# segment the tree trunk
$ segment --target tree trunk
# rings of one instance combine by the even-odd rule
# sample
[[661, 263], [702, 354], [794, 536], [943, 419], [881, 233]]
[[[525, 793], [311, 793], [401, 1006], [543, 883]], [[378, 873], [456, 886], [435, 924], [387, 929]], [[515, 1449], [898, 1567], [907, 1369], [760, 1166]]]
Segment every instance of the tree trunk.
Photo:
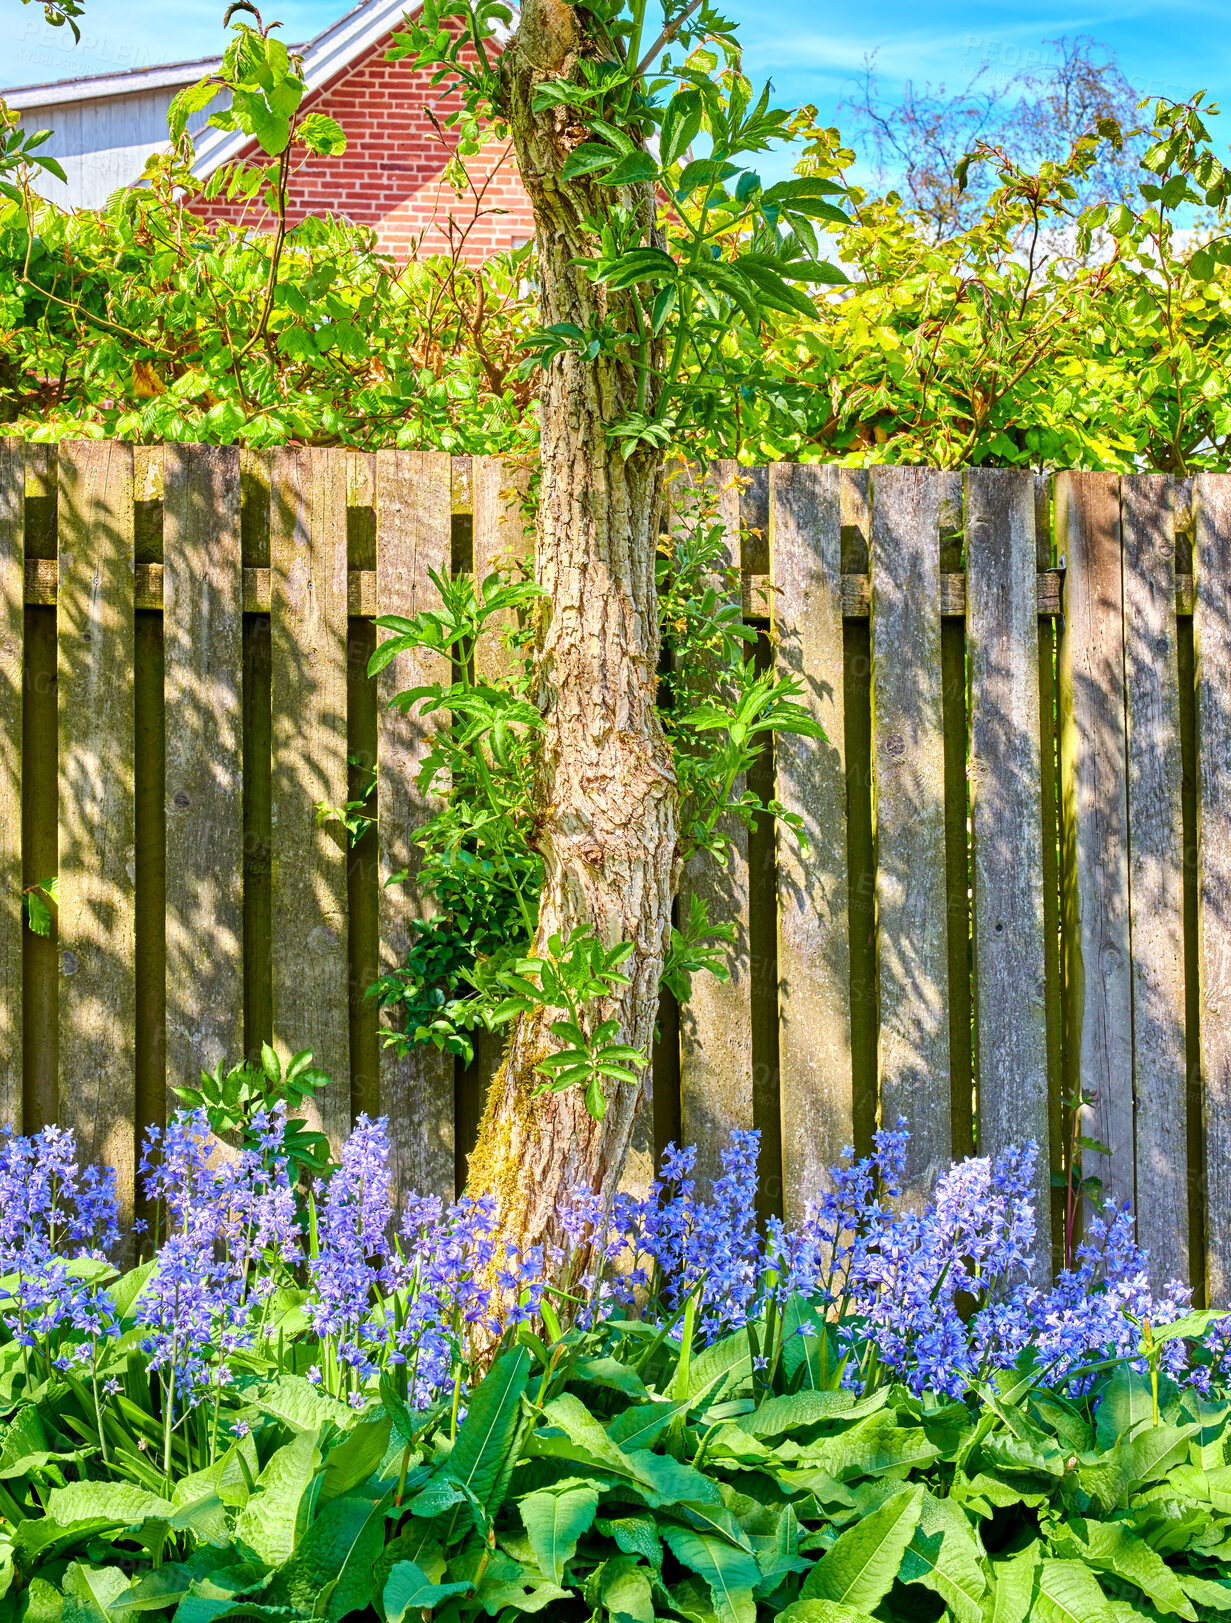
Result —
[[[662, 496], [662, 454], [642, 448], [625, 462], [606, 430], [641, 404], [653, 410], [654, 391], [639, 403], [636, 354], [623, 352], [589, 361], [571, 353], [554, 360], [544, 380], [541, 409], [542, 482], [536, 536], [536, 579], [549, 595], [540, 605], [535, 648], [535, 697], [545, 721], [535, 779], [538, 842], [546, 868], [535, 954], [542, 956], [550, 935], [588, 924], [608, 947], [629, 940], [635, 950], [623, 967], [631, 983], [600, 1016], [620, 1020], [621, 1040], [649, 1054], [676, 881], [677, 795], [672, 756], [655, 707], [659, 635], [654, 569]], [[650, 186], [606, 187], [560, 176], [569, 152], [584, 136], [563, 108], [534, 112], [533, 94], [544, 81], [573, 77], [579, 53], [589, 49], [579, 20], [564, 0], [525, 0], [517, 32], [502, 58], [505, 108], [536, 223], [542, 325], [570, 322], [585, 332], [607, 321], [619, 332], [638, 331], [630, 293], [610, 293], [569, 262], [595, 250], [585, 219], [607, 214], [615, 203], [636, 211], [644, 241], [653, 241], [655, 198]], [[544, 1078], [535, 1065], [558, 1045], [546, 1029], [555, 1012], [518, 1021], [503, 1063], [493, 1081], [469, 1166], [469, 1192], [495, 1196], [506, 1236], [524, 1248], [555, 1236], [557, 1207], [577, 1188], [613, 1194], [627, 1156], [643, 1085], [608, 1084], [608, 1107], [601, 1123], [589, 1116], [579, 1089], [531, 1097]]]

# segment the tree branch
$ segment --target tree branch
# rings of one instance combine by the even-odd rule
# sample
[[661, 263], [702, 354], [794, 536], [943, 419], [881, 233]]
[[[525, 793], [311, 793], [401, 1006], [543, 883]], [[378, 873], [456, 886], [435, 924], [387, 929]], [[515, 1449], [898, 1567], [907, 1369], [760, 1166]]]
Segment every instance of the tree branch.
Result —
[[691, 16], [699, 9], [703, 0], [693, 0], [687, 9], [673, 22], [665, 27], [658, 38], [645, 54], [634, 71], [634, 77], [640, 78], [647, 70], [659, 52], [671, 43]]

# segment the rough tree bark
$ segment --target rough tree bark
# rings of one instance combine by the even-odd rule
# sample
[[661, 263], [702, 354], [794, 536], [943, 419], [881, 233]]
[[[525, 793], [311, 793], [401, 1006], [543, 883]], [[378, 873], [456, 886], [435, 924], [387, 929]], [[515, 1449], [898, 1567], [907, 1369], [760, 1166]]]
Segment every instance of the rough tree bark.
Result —
[[[541, 409], [542, 481], [536, 540], [536, 579], [545, 590], [535, 647], [535, 695], [545, 719], [535, 785], [539, 845], [546, 869], [535, 952], [541, 956], [552, 933], [590, 924], [607, 946], [630, 940], [636, 950], [623, 966], [631, 983], [601, 1017], [620, 1019], [620, 1040], [649, 1053], [676, 881], [677, 795], [671, 752], [654, 705], [659, 639], [654, 567], [663, 485], [662, 454], [642, 448], [626, 461], [608, 441], [607, 428], [637, 407], [639, 370], [632, 353], [586, 361], [571, 353], [554, 361], [544, 381]], [[645, 241], [653, 240], [655, 199], [650, 185], [607, 187], [561, 177], [568, 154], [584, 137], [565, 109], [533, 110], [534, 92], [546, 80], [575, 77], [579, 57], [590, 48], [583, 25], [565, 0], [524, 0], [519, 26], [501, 60], [505, 106], [524, 184], [535, 213], [542, 324], [573, 323], [584, 331], [609, 318], [616, 331], [637, 330], [629, 293], [607, 292], [570, 261], [595, 249], [585, 220], [619, 205], [637, 210]], [[575, 1188], [612, 1192], [625, 1162], [643, 1086], [610, 1085], [603, 1122], [588, 1115], [579, 1089], [532, 1098], [543, 1077], [534, 1067], [558, 1045], [545, 1029], [551, 1013], [519, 1020], [491, 1088], [469, 1168], [469, 1191], [495, 1196], [506, 1236], [526, 1247], [554, 1235], [557, 1204]]]

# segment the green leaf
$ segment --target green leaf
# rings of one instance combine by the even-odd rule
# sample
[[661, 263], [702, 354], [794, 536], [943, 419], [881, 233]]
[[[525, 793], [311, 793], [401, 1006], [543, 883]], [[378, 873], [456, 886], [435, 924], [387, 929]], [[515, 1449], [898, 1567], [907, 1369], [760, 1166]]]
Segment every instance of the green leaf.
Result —
[[310, 1500], [309, 1489], [320, 1461], [317, 1432], [301, 1431], [287, 1444], [275, 1451], [257, 1480], [256, 1489], [236, 1522], [235, 1536], [269, 1566], [280, 1566], [290, 1559], [306, 1526]]
[[332, 1623], [366, 1606], [371, 1597], [374, 1566], [385, 1544], [384, 1500], [373, 1496], [347, 1495], [330, 1501], [310, 1525], [292, 1556], [279, 1572], [270, 1593], [271, 1600], [285, 1600], [304, 1616], [326, 1617]]
[[570, 1371], [570, 1379], [612, 1390], [636, 1400], [648, 1400], [649, 1394], [639, 1374], [628, 1364], [612, 1357], [579, 1358]]
[[73, 1562], [66, 1570], [63, 1580], [63, 1590], [65, 1598], [64, 1623], [111, 1623], [110, 1606], [129, 1589], [130, 1579], [119, 1567], [109, 1566], [100, 1568]]
[[824, 1391], [806, 1390], [769, 1399], [752, 1412], [737, 1418], [734, 1424], [753, 1437], [771, 1437], [786, 1432], [794, 1433], [826, 1420], [859, 1418], [883, 1407], [887, 1399], [887, 1389], [882, 1389], [873, 1400], [866, 1400], [857, 1406], [854, 1394], [848, 1391]]
[[991, 1586], [991, 1606], [986, 1611], [987, 1623], [1023, 1623], [1029, 1614], [1040, 1556], [1040, 1545], [1037, 1540], [1026, 1549], [1008, 1559], [989, 1563]]
[[871, 1514], [841, 1534], [803, 1583], [802, 1597], [828, 1598], [870, 1613], [890, 1589], [919, 1520], [924, 1491], [920, 1485], [895, 1494]]
[[541, 1570], [557, 1584], [563, 1583], [564, 1569], [575, 1553], [579, 1541], [592, 1525], [598, 1505], [598, 1491], [587, 1487], [575, 1487], [559, 1491], [546, 1490], [533, 1493], [520, 1500], [519, 1511]]
[[466, 1417], [444, 1470], [449, 1479], [467, 1488], [481, 1505], [492, 1512], [503, 1499], [525, 1437], [533, 1422], [522, 1405], [532, 1359], [529, 1350], [521, 1345], [498, 1356], [487, 1376], [471, 1395]]
[[1178, 1577], [1182, 1587], [1191, 1600], [1201, 1607], [1218, 1611], [1231, 1611], [1231, 1581], [1204, 1578], [1187, 1572], [1179, 1572]]
[[1081, 1561], [1048, 1558], [1041, 1562], [1038, 1580], [1038, 1592], [1031, 1611], [1032, 1623], [1113, 1623], [1112, 1613], [1105, 1596], [1092, 1571]]
[[965, 1513], [951, 1498], [939, 1498], [925, 1489], [919, 1521], [901, 1564], [900, 1577], [904, 1583], [918, 1582], [938, 1594], [958, 1623], [981, 1623], [983, 1598], [988, 1587], [980, 1564], [980, 1550]]
[[383, 1592], [383, 1602], [387, 1623], [401, 1623], [409, 1611], [417, 1617], [452, 1596], [467, 1593], [472, 1587], [469, 1582], [433, 1583], [413, 1561], [404, 1560], [396, 1563], [391, 1571]]
[[823, 1598], [814, 1597], [797, 1601], [778, 1614], [777, 1623], [868, 1623], [867, 1614], [849, 1606]]
[[19, 1523], [14, 1533], [14, 1545], [20, 1555], [27, 1558], [37, 1555], [44, 1562], [50, 1560], [53, 1549], [65, 1549], [92, 1536], [127, 1528], [139, 1529], [147, 1521], [165, 1521], [173, 1511], [170, 1502], [144, 1489], [125, 1482], [100, 1483], [85, 1481], [54, 1489], [47, 1495], [45, 1516]]
[[1121, 1523], [1072, 1518], [1062, 1533], [1052, 1538], [1053, 1547], [1059, 1556], [1077, 1559], [1098, 1570], [1106, 1572], [1140, 1589], [1158, 1609], [1191, 1620], [1196, 1616], [1175, 1573], [1150, 1546]]
[[344, 1429], [349, 1428], [355, 1421], [355, 1412], [303, 1377], [283, 1374], [271, 1382], [244, 1394], [250, 1404], [295, 1430], [315, 1433], [330, 1423]]
[[1095, 1432], [1097, 1447], [1102, 1451], [1111, 1450], [1119, 1440], [1128, 1440], [1141, 1425], [1152, 1425], [1153, 1417], [1152, 1389], [1148, 1374], [1123, 1366], [1114, 1372], [1107, 1384], [1097, 1410]]
[[721, 1623], [755, 1623], [757, 1606], [752, 1594], [762, 1576], [752, 1552], [734, 1547], [722, 1539], [672, 1524], [664, 1524], [661, 1529], [662, 1535], [677, 1560], [704, 1579], [710, 1589], [715, 1612]]
[[317, 155], [338, 156], [346, 150], [347, 140], [341, 125], [335, 120], [322, 113], [311, 113], [304, 117], [297, 129], [298, 138], [302, 141]]
[[378, 1414], [372, 1418], [362, 1420], [351, 1429], [341, 1441], [328, 1449], [318, 1495], [319, 1501], [326, 1501], [348, 1493], [368, 1479], [380, 1464], [388, 1447], [391, 1427], [390, 1415]]
[[1185, 1457], [1190, 1439], [1201, 1427], [1192, 1424], [1182, 1427], [1166, 1424], [1161, 1424], [1141, 1431], [1120, 1449], [1121, 1466], [1127, 1482], [1141, 1484], [1152, 1482], [1166, 1475], [1167, 1471]]
[[752, 1358], [747, 1334], [742, 1331], [710, 1345], [694, 1358], [689, 1369], [688, 1396], [694, 1397], [712, 1388], [709, 1392], [710, 1401], [714, 1403], [739, 1394], [751, 1388]]

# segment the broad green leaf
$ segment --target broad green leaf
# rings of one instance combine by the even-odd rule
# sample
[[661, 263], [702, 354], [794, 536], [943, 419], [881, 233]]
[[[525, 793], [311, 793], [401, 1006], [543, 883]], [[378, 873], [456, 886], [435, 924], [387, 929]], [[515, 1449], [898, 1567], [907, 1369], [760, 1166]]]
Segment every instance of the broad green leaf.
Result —
[[917, 1582], [935, 1591], [945, 1603], [958, 1623], [981, 1623], [983, 1598], [988, 1587], [980, 1564], [980, 1550], [965, 1513], [951, 1498], [939, 1498], [925, 1489], [919, 1521], [901, 1564], [900, 1578], [905, 1583]]
[[710, 1589], [715, 1612], [723, 1623], [755, 1623], [756, 1609], [753, 1593], [762, 1576], [753, 1553], [732, 1546], [725, 1540], [676, 1525], [664, 1524], [661, 1529], [664, 1538], [677, 1560], [704, 1579]]
[[984, 1602], [984, 1613], [987, 1623], [1023, 1623], [1029, 1614], [1040, 1557], [1040, 1543], [1036, 1541], [1029, 1547], [1008, 1559], [989, 1562], [991, 1592]]
[[812, 1487], [811, 1476], [848, 1480], [893, 1470], [925, 1467], [940, 1456], [940, 1450], [920, 1427], [898, 1427], [890, 1415], [876, 1414], [840, 1435], [809, 1444], [788, 1477], [801, 1487]]
[[165, 1521], [172, 1512], [170, 1502], [144, 1489], [125, 1482], [92, 1482], [86, 1481], [53, 1490], [47, 1495], [45, 1516], [21, 1522], [14, 1531], [14, 1548], [28, 1563], [35, 1555], [43, 1562], [51, 1561], [54, 1551], [63, 1551], [94, 1536], [129, 1528], [138, 1529], [146, 1522]]
[[64, 1573], [63, 1584], [65, 1602], [64, 1615], [65, 1623], [110, 1623], [110, 1606], [129, 1589], [130, 1578], [116, 1566], [96, 1567], [72, 1562]]
[[585, 1487], [575, 1487], [559, 1492], [545, 1490], [533, 1493], [522, 1499], [518, 1508], [541, 1571], [558, 1584], [562, 1583], [566, 1564], [572, 1559], [580, 1539], [592, 1525], [598, 1505], [598, 1490]]
[[74, 1458], [74, 1454], [55, 1451], [50, 1448], [39, 1411], [34, 1405], [24, 1405], [16, 1414], [5, 1431], [0, 1449], [0, 1480], [23, 1477], [53, 1461], [60, 1461]]
[[1178, 1576], [1183, 1589], [1191, 1600], [1204, 1609], [1218, 1611], [1231, 1611], [1231, 1580], [1216, 1580], [1182, 1571]]
[[695, 1397], [706, 1392], [710, 1402], [715, 1403], [750, 1389], [752, 1373], [751, 1354], [748, 1335], [742, 1331], [710, 1345], [693, 1358], [689, 1371], [688, 1396]]
[[459, 1580], [477, 1581], [477, 1599], [489, 1616], [495, 1617], [507, 1606], [517, 1611], [536, 1612], [555, 1600], [571, 1598], [569, 1591], [557, 1585], [536, 1570], [498, 1549], [487, 1560], [481, 1574], [479, 1569], [485, 1553], [473, 1543], [450, 1564], [450, 1572]]
[[868, 1615], [852, 1607], [823, 1598], [812, 1597], [798, 1600], [778, 1614], [777, 1623], [868, 1623]]
[[656, 1623], [651, 1584], [645, 1569], [627, 1564], [618, 1567], [617, 1561], [610, 1560], [604, 1564], [599, 1581], [600, 1598], [612, 1623]]
[[628, 1364], [611, 1357], [585, 1358], [577, 1360], [570, 1373], [570, 1379], [616, 1391], [637, 1401], [648, 1400], [649, 1394], [639, 1374]]
[[392, 1422], [388, 1415], [378, 1413], [375, 1417], [359, 1421], [343, 1439], [327, 1450], [318, 1497], [325, 1501], [346, 1494], [366, 1481], [378, 1467], [386, 1452]]
[[1112, 1623], [1112, 1614], [1106, 1598], [1093, 1572], [1081, 1561], [1048, 1558], [1041, 1561], [1038, 1578], [1038, 1590], [1030, 1617], [1038, 1623]]
[[631, 1406], [609, 1422], [605, 1429], [610, 1440], [629, 1452], [651, 1448], [675, 1416], [687, 1413], [693, 1402], [687, 1399], [677, 1403], [659, 1401]]
[[504, 1497], [510, 1476], [519, 1456], [523, 1440], [532, 1423], [522, 1407], [532, 1356], [526, 1347], [517, 1347], [498, 1356], [490, 1371], [471, 1396], [467, 1413], [444, 1471], [451, 1480], [466, 1487], [484, 1507], [493, 1512]]
[[1110, 1450], [1119, 1440], [1127, 1441], [1141, 1425], [1153, 1425], [1153, 1402], [1149, 1375], [1125, 1366], [1116, 1370], [1108, 1382], [1097, 1409], [1095, 1431], [1096, 1446], [1103, 1451]]
[[303, 1377], [284, 1374], [244, 1396], [251, 1405], [298, 1431], [316, 1432], [329, 1422], [347, 1430], [355, 1421], [354, 1411]]
[[1190, 1438], [1201, 1428], [1192, 1424], [1182, 1427], [1165, 1424], [1140, 1431], [1120, 1448], [1120, 1460], [1125, 1479], [1128, 1483], [1143, 1484], [1155, 1481], [1164, 1476], [1170, 1467], [1180, 1462], [1186, 1455]]
[[384, 1587], [383, 1602], [387, 1623], [402, 1623], [408, 1612], [413, 1612], [417, 1618], [451, 1596], [466, 1593], [472, 1588], [469, 1582], [436, 1583], [432, 1581], [413, 1561], [405, 1560], [395, 1564]]
[[786, 1432], [794, 1432], [827, 1420], [861, 1418], [885, 1405], [888, 1394], [887, 1389], [882, 1389], [874, 1400], [866, 1400], [857, 1407], [854, 1394], [848, 1391], [828, 1391], [804, 1390], [797, 1393], [770, 1398], [751, 1413], [738, 1418], [734, 1423], [753, 1437], [771, 1437]]
[[1192, 1620], [1196, 1616], [1176, 1575], [1153, 1549], [1121, 1523], [1072, 1518], [1064, 1530], [1051, 1540], [1057, 1555], [1083, 1561], [1098, 1570], [1105, 1571], [1141, 1590], [1158, 1610]]
[[348, 1494], [328, 1502], [308, 1527], [295, 1552], [279, 1572], [270, 1593], [270, 1600], [287, 1600], [300, 1614], [329, 1618], [330, 1623], [366, 1606], [371, 1598], [374, 1566], [385, 1544], [384, 1501], [374, 1496]]
[[320, 1461], [317, 1432], [299, 1431], [290, 1442], [274, 1452], [257, 1481], [256, 1489], [238, 1519], [235, 1531], [236, 1541], [245, 1545], [270, 1566], [280, 1566], [290, 1559], [306, 1526], [309, 1506], [309, 1489]]
[[868, 1516], [843, 1532], [805, 1580], [802, 1591], [802, 1598], [818, 1597], [837, 1601], [870, 1613], [892, 1586], [918, 1524], [924, 1491], [921, 1485], [895, 1494]]

